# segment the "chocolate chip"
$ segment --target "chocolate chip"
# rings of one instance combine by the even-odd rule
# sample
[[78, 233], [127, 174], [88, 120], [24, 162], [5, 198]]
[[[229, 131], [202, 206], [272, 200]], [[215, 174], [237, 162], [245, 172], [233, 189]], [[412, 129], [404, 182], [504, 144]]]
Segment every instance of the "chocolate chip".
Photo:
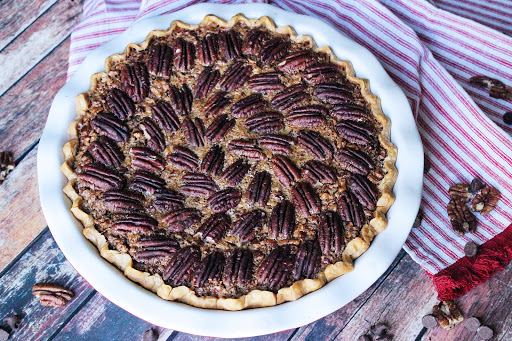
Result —
[[9, 337], [9, 333], [3, 329], [0, 329], [0, 341], [7, 341]]
[[157, 341], [159, 336], [157, 331], [153, 328], [150, 328], [144, 332], [142, 339], [142, 341]]
[[374, 341], [393, 341], [393, 336], [388, 334], [384, 334], [384, 335], [379, 336], [375, 338], [374, 337]]
[[491, 339], [494, 335], [494, 333], [492, 329], [490, 327], [486, 326], [482, 326], [477, 329], [477, 334], [480, 339], [487, 340]]
[[18, 329], [19, 329], [20, 323], [22, 319], [22, 316], [17, 314], [12, 314], [3, 318], [3, 322], [7, 324], [11, 330], [12, 333]]
[[423, 215], [424, 215], [423, 211], [420, 209], [418, 212], [418, 213], [413, 224], [413, 228], [419, 228], [423, 219]]
[[504, 113], [503, 119], [504, 123], [508, 125], [512, 125], [512, 113], [511, 111]]
[[478, 252], [478, 245], [473, 242], [474, 241], [468, 241], [464, 247], [464, 250], [465, 256], [470, 257], [471, 257], [475, 256]]
[[424, 158], [424, 169], [423, 173], [426, 174], [430, 171], [431, 167], [431, 164], [429, 160], [425, 155]]
[[422, 319], [422, 323], [424, 327], [429, 328], [433, 328], [437, 326], [438, 324], [437, 319], [432, 315], [425, 315]]
[[374, 336], [382, 336], [388, 333], [388, 327], [386, 324], [382, 323], [377, 323], [379, 324], [372, 325], [370, 328], [370, 334], [372, 334]]
[[359, 336], [357, 340], [358, 341], [373, 341], [372, 337], [369, 335], [365, 334], [360, 336]]
[[479, 319], [475, 317], [471, 317], [466, 320], [465, 325], [469, 330], [473, 331], [477, 331], [481, 324]]
[[473, 179], [469, 187], [468, 191], [473, 194], [478, 192], [487, 186], [477, 177]]

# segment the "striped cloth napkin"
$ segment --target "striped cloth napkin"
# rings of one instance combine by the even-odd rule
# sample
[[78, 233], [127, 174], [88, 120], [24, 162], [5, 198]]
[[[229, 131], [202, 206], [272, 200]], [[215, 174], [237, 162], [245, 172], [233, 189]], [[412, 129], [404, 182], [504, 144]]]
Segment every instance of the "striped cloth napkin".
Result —
[[[431, 166], [424, 180], [422, 207], [424, 217], [419, 227], [413, 229], [404, 247], [411, 257], [431, 275], [441, 300], [453, 299], [490, 277], [495, 271], [502, 269], [512, 258], [512, 126], [503, 123], [503, 113], [512, 110], [512, 103], [490, 97], [485, 89], [471, 85], [468, 78], [480, 74], [499, 79], [512, 86], [512, 38], [503, 33], [510, 34], [512, 5], [506, 0], [293, 0], [255, 1], [266, 2], [285, 10], [320, 18], [373, 52], [394, 80], [405, 92], [415, 115], [425, 150], [425, 157]], [[170, 13], [199, 2], [195, 0], [84, 0], [84, 17], [72, 33], [68, 76], [71, 76], [89, 52], [122, 32], [134, 21], [153, 16]], [[476, 232], [460, 236], [453, 231], [446, 210], [449, 201], [448, 188], [454, 183], [469, 183], [477, 176], [501, 192], [501, 199], [495, 209], [485, 217], [477, 214], [478, 228]], [[469, 240], [481, 246], [475, 257], [464, 257], [464, 247]], [[221, 0], [217, 3], [247, 3], [243, 0]]]

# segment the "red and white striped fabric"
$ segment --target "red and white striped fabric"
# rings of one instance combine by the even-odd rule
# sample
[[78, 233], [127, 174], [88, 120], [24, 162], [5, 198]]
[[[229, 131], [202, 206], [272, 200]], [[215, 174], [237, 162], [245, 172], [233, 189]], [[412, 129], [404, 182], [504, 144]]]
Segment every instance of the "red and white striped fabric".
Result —
[[[512, 156], [512, 127], [502, 123], [503, 112], [512, 111], [512, 103], [490, 98], [486, 92], [469, 84], [468, 79], [474, 75], [483, 74], [512, 85], [512, 38], [496, 30], [511, 34], [512, 6], [505, 0], [441, 0], [437, 1], [415, 0], [278, 0], [274, 1], [252, 1], [269, 3], [285, 10], [320, 18], [372, 51], [395, 81], [405, 92], [411, 104], [431, 168], [425, 177], [422, 205], [424, 217], [421, 227], [412, 230], [404, 248], [433, 278], [441, 299], [449, 299], [463, 293], [479, 282], [486, 280], [493, 272], [500, 269], [512, 259]], [[84, 18], [72, 33], [69, 72], [70, 76], [90, 51], [123, 31], [135, 20], [173, 12], [201, 1], [187, 0], [141, 0], [86, 0], [84, 6]], [[479, 227], [475, 233], [459, 236], [452, 229], [446, 211], [449, 198], [447, 190], [453, 183], [470, 182], [476, 175], [501, 191], [502, 197], [495, 210], [485, 217], [478, 215]], [[470, 258], [464, 257], [464, 244], [470, 240], [483, 245], [478, 256]], [[224, 0], [217, 3], [247, 3], [242, 0]], [[467, 18], [487, 23], [491, 28]], [[458, 12], [467, 19], [447, 11]]]

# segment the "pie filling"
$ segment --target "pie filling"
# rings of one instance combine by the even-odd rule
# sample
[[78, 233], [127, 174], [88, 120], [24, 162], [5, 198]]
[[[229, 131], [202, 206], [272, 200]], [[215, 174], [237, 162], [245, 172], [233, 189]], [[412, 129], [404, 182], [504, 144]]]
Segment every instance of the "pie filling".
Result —
[[189, 28], [177, 27], [166, 35], [153, 37], [145, 49], [129, 47], [124, 58], [112, 59], [109, 69], [86, 94], [87, 107], [77, 121], [77, 147], [71, 167], [77, 176], [73, 188], [82, 199], [80, 209], [92, 217], [95, 229], [106, 238], [110, 249], [130, 255], [135, 269], [159, 276], [171, 287], [187, 286], [199, 297], [238, 298], [256, 289], [275, 292], [305, 278], [315, 279], [328, 265], [341, 261], [347, 243], [356, 238], [375, 216], [382, 181], [386, 173], [384, 163], [388, 153], [379, 138], [383, 128], [362, 94], [360, 84], [349, 81], [344, 66], [333, 62], [328, 54], [316, 51], [311, 40], [300, 41], [263, 26], [250, 28], [244, 21], [227, 28], [212, 23]]

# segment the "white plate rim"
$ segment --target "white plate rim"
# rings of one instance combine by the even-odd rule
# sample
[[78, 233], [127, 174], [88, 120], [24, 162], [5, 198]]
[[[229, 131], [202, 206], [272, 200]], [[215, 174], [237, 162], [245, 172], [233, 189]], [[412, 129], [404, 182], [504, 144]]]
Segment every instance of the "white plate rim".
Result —
[[[375, 282], [387, 269], [401, 249], [409, 233], [420, 204], [423, 179], [423, 148], [408, 101], [401, 89], [395, 84], [375, 57], [369, 51], [319, 19], [289, 12], [264, 4], [223, 5], [219, 4], [197, 4], [176, 12], [135, 22], [122, 34], [93, 51], [84, 61], [75, 74], [55, 96], [38, 148], [38, 174], [40, 198], [43, 211], [52, 235], [70, 264], [100, 293], [115, 304], [136, 316], [153, 324], [183, 332], [200, 335], [222, 337], [247, 337], [273, 333], [298, 327], [322, 318], [349, 303]], [[208, 14], [214, 14], [226, 20], [241, 12], [250, 19], [266, 15], [273, 19], [278, 26], [291, 25], [297, 33], [311, 35], [319, 46], [328, 45], [340, 59], [351, 61], [357, 77], [369, 79], [371, 91], [380, 98], [384, 113], [392, 120], [391, 139], [398, 149], [397, 166], [399, 173], [394, 189], [396, 200], [388, 213], [389, 223], [387, 229], [376, 237], [368, 251], [357, 260], [354, 271], [334, 280], [319, 290], [309, 294], [294, 302], [288, 302], [277, 306], [232, 312], [195, 308], [182, 303], [165, 301], [123, 276], [117, 268], [99, 256], [97, 249], [82, 235], [82, 226], [69, 212], [70, 200], [61, 192], [67, 180], [60, 171], [60, 166], [63, 161], [62, 147], [69, 138], [66, 131], [69, 124], [76, 116], [74, 105], [74, 97], [89, 88], [89, 79], [92, 74], [104, 70], [104, 59], [112, 54], [122, 52], [128, 43], [142, 41], [151, 30], [166, 29], [172, 20], [181, 20], [186, 23], [197, 24]]]

